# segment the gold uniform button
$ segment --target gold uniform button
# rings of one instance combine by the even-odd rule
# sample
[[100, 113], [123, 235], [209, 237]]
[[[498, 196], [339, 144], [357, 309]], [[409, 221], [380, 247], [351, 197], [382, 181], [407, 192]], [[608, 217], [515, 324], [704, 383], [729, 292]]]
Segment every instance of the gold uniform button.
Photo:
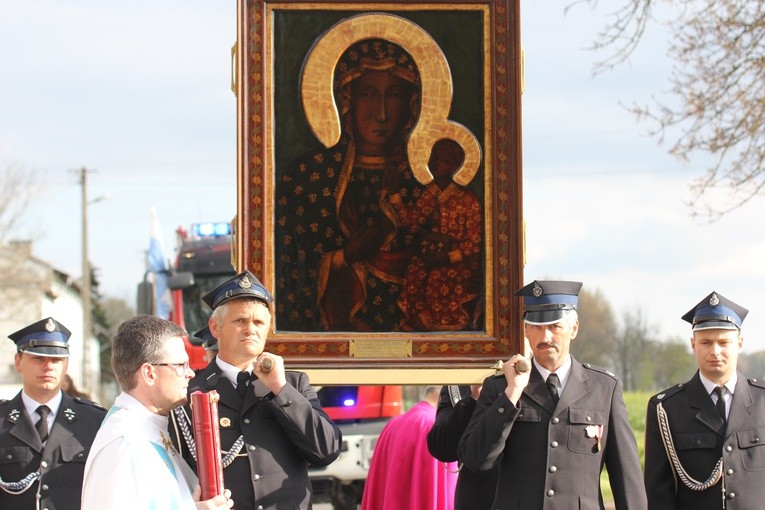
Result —
[[220, 426], [226, 428], [230, 427], [231, 426], [231, 422], [230, 418], [226, 417], [222, 417], [221, 419], [220, 417]]

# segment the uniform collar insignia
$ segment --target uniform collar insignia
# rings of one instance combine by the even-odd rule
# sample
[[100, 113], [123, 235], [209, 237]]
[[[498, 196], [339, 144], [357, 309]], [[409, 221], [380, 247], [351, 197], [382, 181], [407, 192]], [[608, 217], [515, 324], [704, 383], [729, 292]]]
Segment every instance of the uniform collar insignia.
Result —
[[20, 415], [21, 414], [19, 410], [15, 409], [14, 409], [8, 414], [8, 419], [12, 422], [16, 423], [17, 422]]
[[66, 408], [64, 411], [64, 415], [66, 419], [70, 422], [74, 421], [76, 414], [74, 410], [70, 408]]

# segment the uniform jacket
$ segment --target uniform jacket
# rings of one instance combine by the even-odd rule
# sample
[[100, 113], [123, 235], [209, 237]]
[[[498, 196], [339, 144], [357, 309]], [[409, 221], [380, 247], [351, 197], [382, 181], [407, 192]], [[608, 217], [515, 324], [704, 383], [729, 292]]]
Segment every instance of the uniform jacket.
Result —
[[[452, 462], [458, 460], [458, 445], [476, 407], [476, 400], [472, 398], [469, 386], [444, 386], [441, 391], [437, 411], [436, 420], [427, 437], [428, 450], [432, 456], [443, 462]], [[497, 469], [484, 472], [475, 472], [461, 465], [457, 482], [454, 506], [455, 510], [489, 510], [494, 497], [497, 479]], [[455, 396], [450, 392], [457, 390]], [[458, 394], [459, 400], [455, 401]]]
[[82, 399], [73, 399], [64, 393], [59, 409], [44, 449], [34, 425], [26, 411], [19, 392], [13, 399], [0, 402], [0, 476], [4, 482], [17, 482], [40, 469], [42, 477], [21, 494], [13, 496], [0, 488], [0, 509], [31, 510], [36, 508], [36, 495], [39, 491], [41, 495], [40, 508], [51, 510], [79, 510], [85, 462], [91, 445], [106, 413], [98, 404]]
[[540, 374], [533, 366], [528, 385], [523, 392], [516, 408], [504, 393], [507, 383], [503, 374], [485, 379], [476, 409], [459, 446], [460, 458], [467, 467], [476, 471], [490, 469], [498, 465], [500, 469], [495, 500], [492, 509], [545, 509], [550, 510], [573, 509], [603, 509], [600, 491], [600, 473], [604, 464], [607, 468], [617, 510], [646, 508], [646, 499], [635, 439], [630, 426], [622, 395], [622, 383], [617, 377], [603, 369], [586, 364], [582, 365], [572, 358], [571, 372], [556, 407]]
[[672, 438], [681, 464], [690, 476], [701, 483], [707, 480], [719, 458], [723, 458], [723, 477], [726, 493], [725, 508], [729, 510], [763, 508], [765, 504], [765, 382], [757, 379], [747, 379], [739, 373], [728, 416], [727, 428], [718, 413], [697, 372], [692, 379], [658, 394], [650, 399], [647, 410], [645, 445], [645, 481], [650, 509], [723, 509], [721, 482], [701, 492], [691, 491], [681, 481], [675, 482], [675, 477], [660, 436], [657, 418], [657, 405], [661, 402], [667, 414]]
[[[277, 397], [259, 380], [252, 381], [243, 401], [229, 380], [225, 378], [214, 360], [208, 366], [197, 374], [188, 387], [188, 392], [216, 390], [220, 397], [218, 408], [222, 451], [228, 452], [240, 435], [244, 435], [244, 445], [239, 456], [224, 471], [224, 486], [231, 490], [236, 510], [263, 510], [310, 509], [311, 487], [307, 472], [308, 464], [323, 466], [331, 463], [340, 453], [341, 433], [321, 407], [315, 391], [310, 385], [306, 373], [290, 371], [286, 372], [287, 383]], [[197, 467], [185, 443], [181, 438], [179, 449], [192, 467]], [[177, 445], [179, 433], [171, 422], [171, 432]]]

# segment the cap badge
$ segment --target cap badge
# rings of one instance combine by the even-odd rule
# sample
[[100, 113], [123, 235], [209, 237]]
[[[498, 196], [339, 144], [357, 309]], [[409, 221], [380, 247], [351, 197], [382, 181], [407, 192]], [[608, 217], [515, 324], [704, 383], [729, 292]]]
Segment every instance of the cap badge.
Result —
[[712, 306], [717, 306], [719, 303], [720, 302], [718, 296], [717, 297], [716, 293], [713, 293], [709, 300], [709, 304]]
[[49, 318], [46, 322], [44, 327], [47, 332], [51, 332], [55, 331], [55, 324], [51, 318]]
[[252, 283], [250, 280], [247, 275], [244, 275], [240, 281], [239, 284], [240, 288], [247, 289], [251, 288], [252, 287]]
[[536, 281], [532, 290], [532, 293], [534, 297], [538, 298], [543, 295], [543, 289]]

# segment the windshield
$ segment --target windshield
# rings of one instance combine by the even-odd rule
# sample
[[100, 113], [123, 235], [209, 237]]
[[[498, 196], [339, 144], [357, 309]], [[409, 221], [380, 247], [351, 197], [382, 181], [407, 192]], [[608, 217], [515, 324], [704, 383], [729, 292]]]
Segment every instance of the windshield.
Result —
[[207, 326], [211, 311], [209, 307], [201, 300], [202, 296], [217, 287], [232, 276], [233, 272], [230, 274], [226, 274], [206, 276], [194, 275], [194, 285], [182, 291], [183, 299], [183, 316], [185, 329], [191, 334]]

